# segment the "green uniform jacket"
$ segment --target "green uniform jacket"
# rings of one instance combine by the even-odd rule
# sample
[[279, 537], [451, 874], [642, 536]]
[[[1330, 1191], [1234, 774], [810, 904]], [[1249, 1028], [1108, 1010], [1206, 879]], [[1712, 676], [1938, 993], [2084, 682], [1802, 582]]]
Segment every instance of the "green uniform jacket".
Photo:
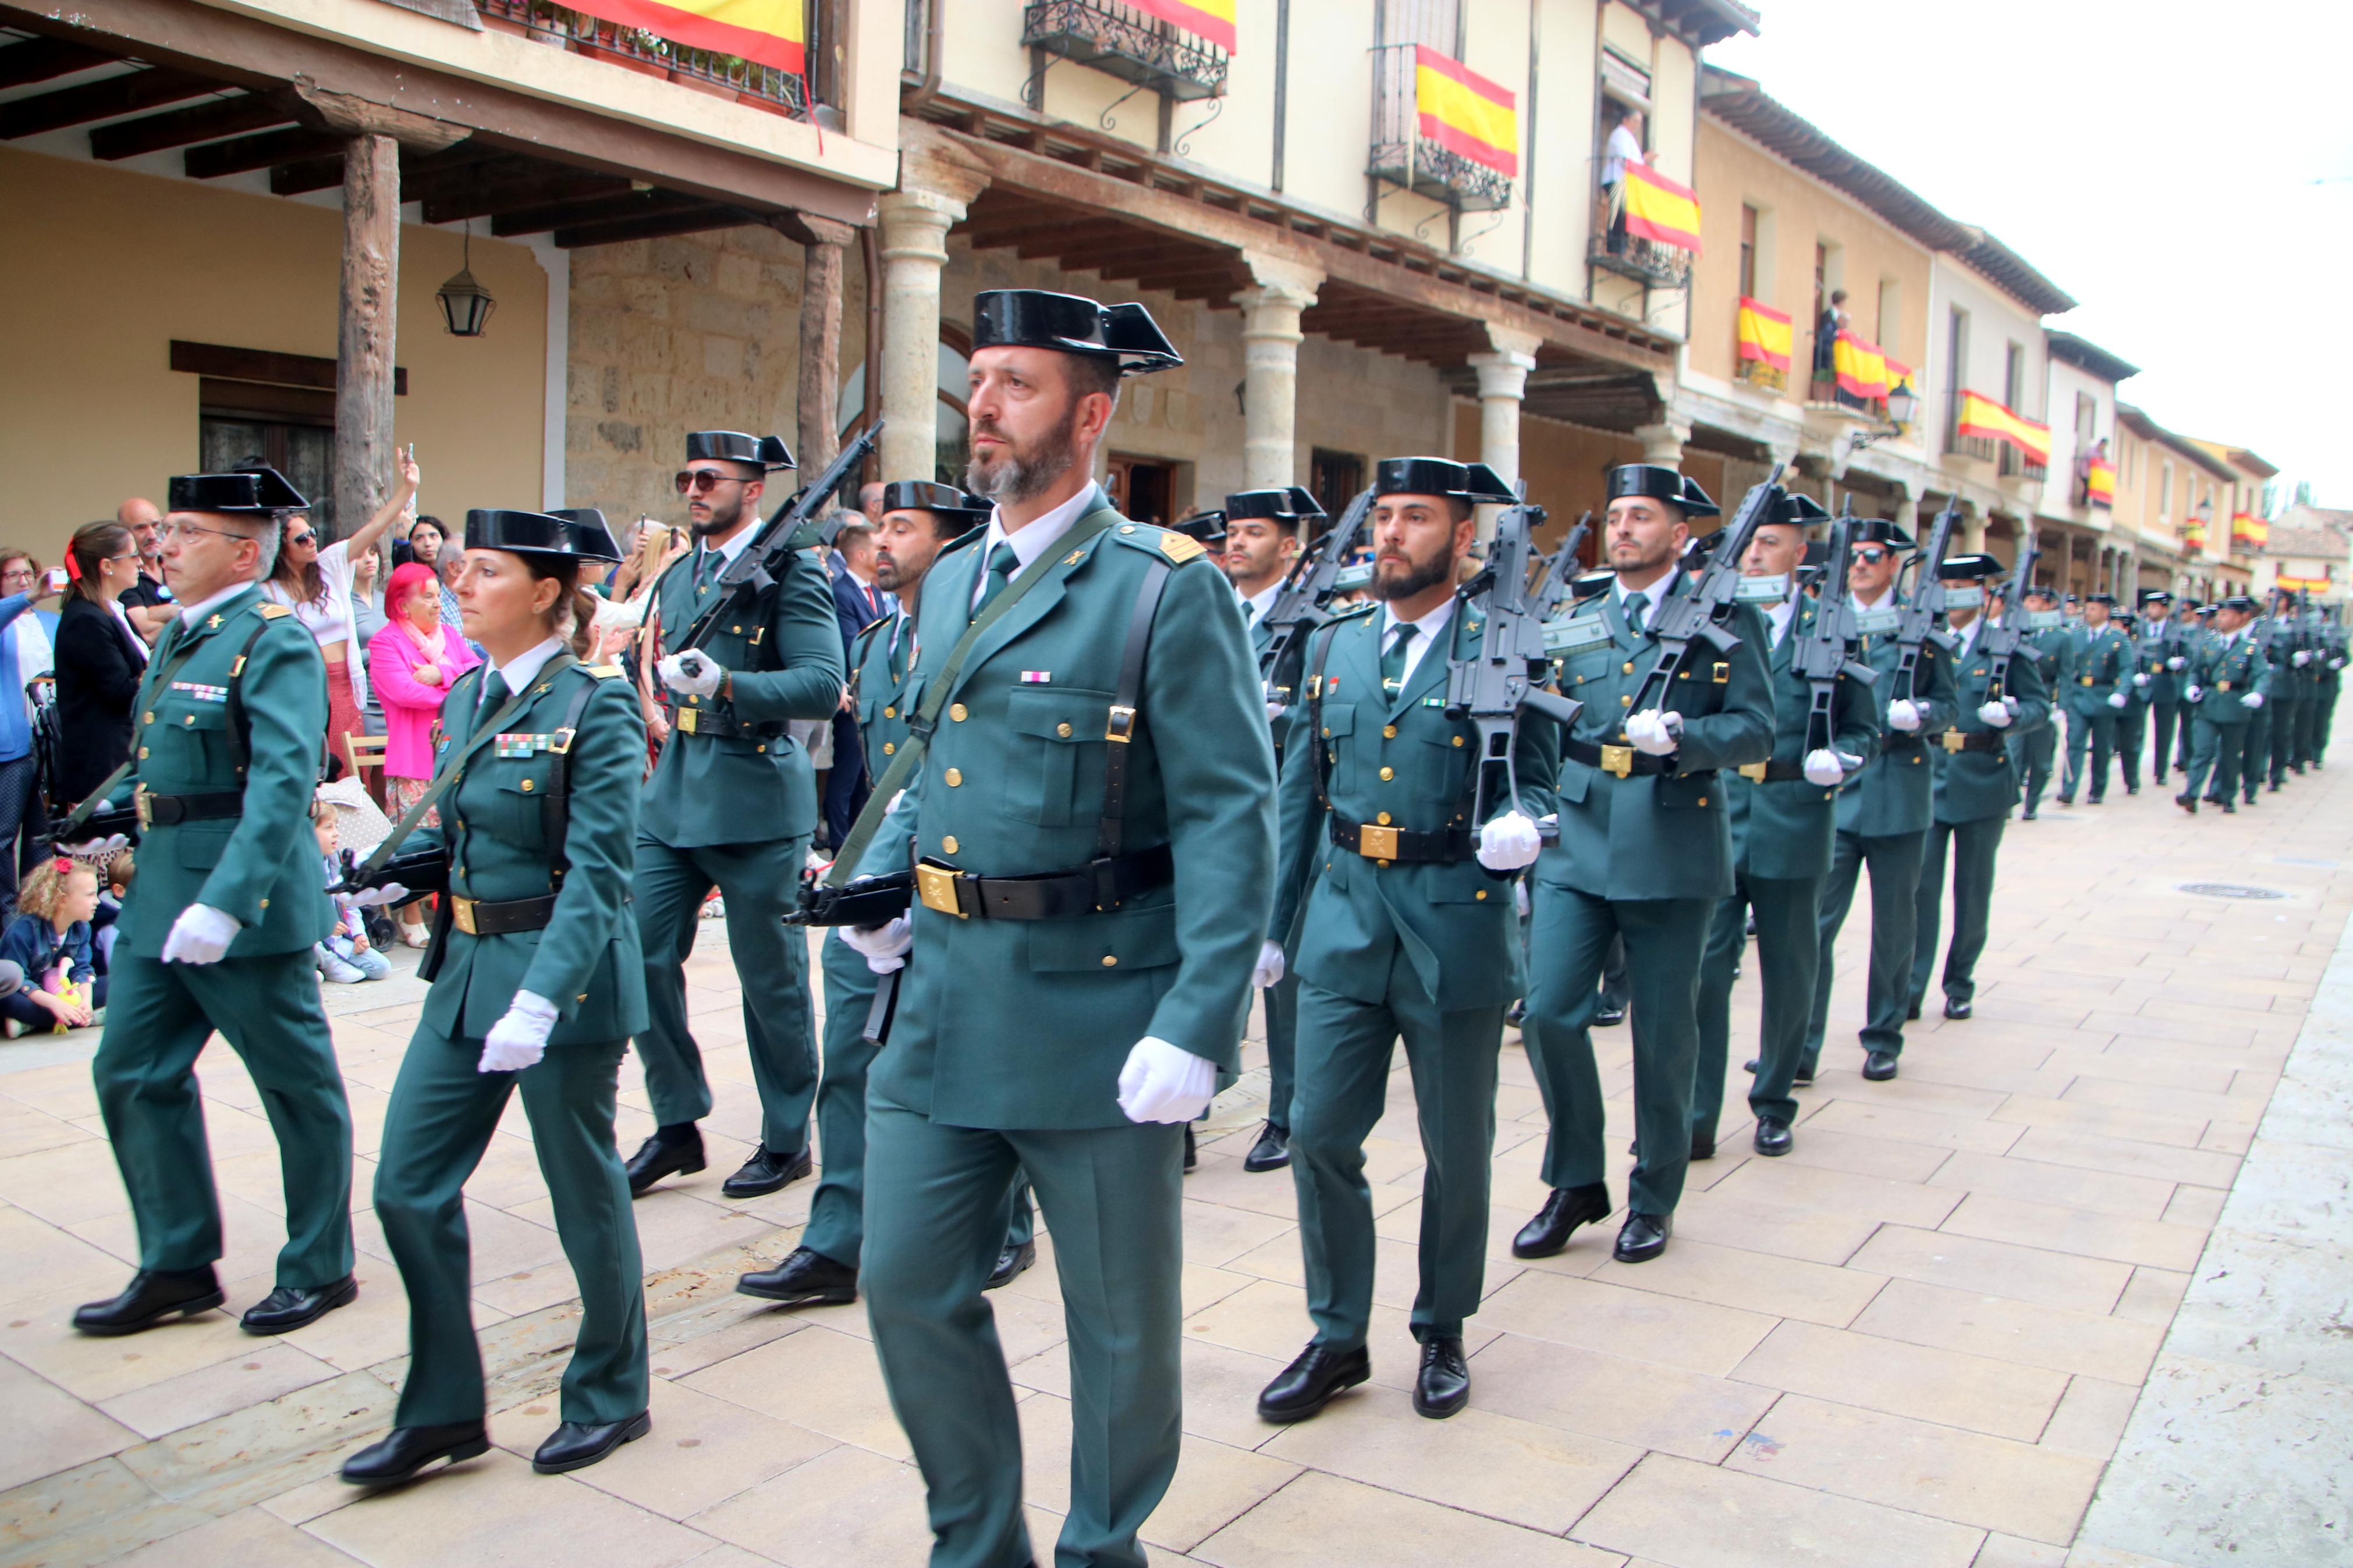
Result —
[[[1395, 957], [1401, 948], [1427, 994], [1441, 1012], [1506, 1005], [1525, 990], [1511, 883], [1490, 875], [1474, 859], [1377, 863], [1332, 842], [1331, 816], [1416, 832], [1471, 829], [1479, 741], [1473, 725], [1444, 712], [1451, 658], [1476, 658], [1485, 621], [1477, 608], [1458, 599], [1449, 626], [1450, 650], [1427, 649], [1400, 692], [1386, 694], [1379, 665], [1383, 615], [1359, 610], [1316, 635], [1306, 666], [1311, 681], [1321, 658], [1323, 698], [1294, 709], [1302, 728], [1315, 722], [1329, 771], [1329, 810], [1317, 791], [1316, 745], [1294, 743], [1284, 757], [1276, 896], [1266, 938], [1283, 942], [1303, 900], [1312, 898], [1295, 966], [1303, 981], [1364, 1003], [1386, 1001]], [[1514, 735], [1514, 756], [1522, 811], [1533, 818], [1547, 813], [1557, 755], [1557, 725], [1548, 718], [1524, 712]], [[1498, 771], [1491, 780], [1487, 820], [1514, 809]]]
[[2080, 626], [2073, 631], [2071, 658], [2064, 688], [2064, 710], [2087, 719], [2115, 712], [2106, 700], [2121, 682], [2126, 682], [2136, 665], [2133, 641], [2112, 623], [2096, 629]]
[[[1815, 879], [1830, 875], [1834, 854], [1838, 786], [1822, 786], [1800, 778], [1757, 782], [1734, 771], [1723, 773], [1736, 864], [1745, 874], [1778, 879]], [[1769, 653], [1775, 721], [1773, 763], [1801, 766], [1810, 744], [1811, 683], [1791, 668], [1796, 645], [1813, 625], [1818, 604], [1806, 599], [1796, 609], [1788, 633]], [[1880, 715], [1871, 685], [1852, 675], [1841, 675], [1833, 697], [1831, 747], [1843, 753], [1869, 761], [1880, 741]]]
[[852, 692], [868, 773], [876, 779], [889, 766], [908, 735], [915, 637], [913, 617], [902, 610], [870, 625], [853, 642], [850, 653]]
[[2292, 616], [2273, 616], [2265, 618], [2256, 628], [2272, 678], [2266, 689], [2267, 703], [2276, 706], [2292, 706], [2304, 699], [2306, 685], [2306, 669], [2295, 667], [2292, 655], [2303, 648], [2306, 640], [2301, 627]]
[[2193, 658], [2185, 685], [2199, 687], [2201, 695], [2194, 706], [2199, 717], [2218, 725], [2237, 726], [2248, 723], [2253, 712], [2241, 700], [2248, 691], [2267, 692], [2272, 676], [2262, 647], [2250, 627], [2227, 639], [2219, 633], [2208, 635]]
[[[1148, 567], [1174, 563], [1154, 620], [1126, 774], [1124, 844], [1129, 853], [1169, 844], [1176, 879], [1113, 912], [1040, 921], [965, 919], [916, 905], [913, 952], [892, 1036], [869, 1078], [871, 1100], [965, 1128], [1065, 1130], [1124, 1126], [1116, 1079], [1134, 1043], [1152, 1035], [1233, 1071], [1272, 883], [1274, 774], [1261, 686], [1229, 582], [1189, 538], [1149, 525], [1118, 521], [1089, 540], [1057, 545], [1052, 566], [973, 647], [913, 784], [859, 868], [869, 873], [904, 868], [910, 850], [981, 876], [1043, 875], [1082, 868], [1095, 853], [1110, 742], [1105, 738], [1128, 631]], [[978, 530], [943, 551], [923, 584], [919, 669], [906, 694], [913, 701], [964, 635], [984, 563]], [[1113, 509], [1098, 490], [1073, 530]]]
[[[1668, 692], [1664, 707], [1685, 716], [1674, 773], [1622, 777], [1563, 755], [1555, 793], [1559, 824], [1558, 841], [1543, 851], [1535, 869], [1537, 879], [1609, 900], [1715, 899], [1734, 891], [1732, 849], [1723, 770], [1767, 760], [1774, 747], [1775, 721], [1766, 623], [1753, 605], [1736, 605], [1727, 628], [1739, 642], [1720, 658], [1702, 647]], [[1565, 627], [1567, 645], [1559, 660], [1559, 690], [1585, 705], [1568, 738], [1592, 744], [1623, 745], [1628, 704], [1658, 656], [1655, 637], [1629, 629], [1614, 587], [1580, 605]]]
[[1950, 655], [1932, 638], [1923, 643], [1915, 668], [1912, 700], [1923, 710], [1919, 730], [1906, 733], [1886, 723], [1890, 704], [1907, 694], [1895, 689], [1902, 650], [1897, 634], [1892, 630], [1863, 633], [1858, 658], [1880, 673], [1874, 690], [1882, 729], [1881, 747], [1860, 772], [1850, 776], [1840, 791], [1838, 830], [1864, 837], [1888, 837], [1926, 831], [1932, 820], [1933, 777], [1927, 757], [1930, 738], [1953, 726], [1958, 710]]
[[[439, 804], [441, 828], [418, 830], [411, 843], [444, 845], [449, 856], [451, 894], [493, 903], [557, 895], [553, 915], [544, 929], [477, 937], [449, 927], [420, 1022], [452, 1038], [483, 1038], [522, 990], [545, 997], [559, 1009], [551, 1045], [606, 1043], [634, 1035], [648, 1026], [647, 1000], [638, 922], [629, 910], [646, 734], [635, 696], [619, 668], [573, 666], [535, 678], [529, 702], [507, 720], [495, 739], [471, 752]], [[552, 864], [545, 804], [562, 728], [585, 688], [588, 694], [569, 744], [568, 809], [562, 876]], [[486, 665], [459, 677], [443, 705], [444, 730], [453, 740], [438, 768], [448, 768], [480, 724], [495, 717], [476, 704]]]
[[2063, 626], [2029, 633], [2021, 644], [2021, 654], [2032, 651], [2037, 672], [2048, 691], [2056, 694], [2062, 691], [2072, 677], [2074, 640], [2073, 633]]
[[[2006, 816], [2019, 800], [2021, 780], [2006, 744], [1987, 752], [1952, 752], [1940, 742], [1931, 747], [1934, 821], [1951, 825]], [[2050, 693], [2028, 648], [2022, 642], [2009, 664], [2006, 694], [2019, 704], [2011, 724], [2000, 731], [2005, 735], [2032, 732], [2051, 721]], [[1957, 713], [1949, 732], [1965, 736], [1991, 731], [1978, 715], [1991, 693], [1992, 662], [1978, 641], [1972, 640], [1957, 663]], [[1984, 628], [1982, 617], [1973, 628]]]
[[[732, 675], [725, 695], [686, 699], [654, 682], [673, 727], [644, 793], [640, 826], [656, 840], [677, 848], [786, 839], [813, 833], [818, 811], [813, 770], [806, 752], [786, 731], [786, 720], [827, 720], [839, 707], [844, 675], [840, 629], [823, 570], [807, 552], [794, 552], [777, 579], [740, 616], [723, 620], [702, 648]], [[712, 552], [698, 550], [673, 563], [656, 585], [660, 655], [677, 651], [702, 603], [722, 591], [700, 565]], [[684, 733], [688, 712], [698, 729]]]
[[[232, 916], [243, 926], [227, 952], [233, 959], [301, 951], [323, 939], [334, 925], [310, 817], [328, 715], [324, 665], [314, 638], [297, 618], [249, 586], [190, 626], [174, 617], [154, 653], [136, 700], [138, 745], [130, 776], [110, 795], [110, 804], [128, 803], [135, 786], [165, 796], [243, 790], [241, 815], [146, 828], [137, 852], [137, 872], [121, 916], [121, 940], [133, 955], [158, 959], [170, 928], [185, 909], [199, 902]], [[240, 779], [227, 698], [234, 667], [242, 653], [246, 663], [235, 678], [246, 720], [248, 767]]]
[[2179, 673], [2168, 667], [2172, 658], [2189, 658], [2189, 650], [2184, 630], [2170, 615], [2163, 622], [2151, 625], [2146, 622], [2136, 649], [2136, 670], [2150, 675], [2147, 685], [2137, 689], [2138, 698], [2148, 702], [2169, 704], [2179, 702], [2187, 665]]
[[[1283, 710], [1281, 716], [1271, 721], [1270, 725], [1277, 764], [1280, 769], [1293, 727], [1300, 721], [1301, 703], [1295, 703]], [[1261, 618], [1249, 626], [1252, 659], [1255, 666], [1272, 638], [1272, 628]]]

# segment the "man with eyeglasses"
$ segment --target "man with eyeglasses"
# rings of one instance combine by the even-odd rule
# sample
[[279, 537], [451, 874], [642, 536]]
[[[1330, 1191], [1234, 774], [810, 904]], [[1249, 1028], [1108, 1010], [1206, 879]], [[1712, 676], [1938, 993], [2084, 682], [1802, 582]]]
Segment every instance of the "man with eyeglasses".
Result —
[[132, 531], [140, 560], [139, 580], [121, 594], [118, 601], [132, 626], [152, 647], [174, 616], [174, 594], [164, 582], [161, 556], [162, 515], [151, 500], [135, 497], [125, 500], [117, 509], [116, 521]]
[[94, 1089], [137, 1224], [139, 1270], [121, 1295], [78, 1309], [74, 1326], [94, 1335], [129, 1334], [221, 1306], [222, 1229], [193, 1064], [216, 1028], [245, 1063], [280, 1143], [288, 1238], [277, 1259], [276, 1288], [242, 1317], [247, 1331], [270, 1335], [298, 1328], [355, 1298], [350, 1215], [352, 1124], [313, 965], [312, 948], [332, 927], [309, 821], [327, 714], [324, 664], [311, 634], [259, 590], [275, 558], [284, 515], [307, 504], [273, 469], [174, 478], [162, 560], [180, 605], [151, 663], [135, 703], [137, 752], [101, 792], [111, 807], [135, 803], [142, 831], [139, 874], [126, 896], [111, 963], [108, 1016], [93, 1068]]
[[781, 921], [793, 907], [818, 813], [813, 765], [786, 722], [830, 718], [843, 695], [843, 649], [824, 569], [805, 551], [793, 552], [768, 586], [735, 602], [691, 653], [683, 639], [702, 608], [733, 592], [719, 580], [757, 533], [766, 473], [794, 467], [781, 438], [710, 430], [687, 436], [687, 464], [674, 478], [697, 543], [657, 581], [647, 649], [649, 727], [661, 748], [641, 806], [636, 897], [646, 968], [650, 1025], [636, 1038], [657, 1128], [627, 1163], [633, 1194], [641, 1194], [665, 1177], [703, 1170], [706, 1158], [698, 1122], [712, 1110], [712, 1096], [687, 1017], [684, 965], [692, 950], [702, 900], [715, 883], [722, 895], [762, 1120], [759, 1144], [720, 1191], [730, 1199], [762, 1196], [811, 1173], [810, 1122], [818, 1064], [804, 939]]

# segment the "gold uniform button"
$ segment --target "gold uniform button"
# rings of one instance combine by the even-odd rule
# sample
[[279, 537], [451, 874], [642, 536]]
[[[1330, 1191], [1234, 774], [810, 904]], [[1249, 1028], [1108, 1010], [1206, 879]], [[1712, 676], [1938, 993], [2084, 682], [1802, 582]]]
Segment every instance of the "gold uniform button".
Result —
[[588, 997], [588, 994], [578, 994], [576, 996], [576, 1001], [585, 1004]]
[[943, 837], [942, 843], [943, 852], [948, 855], [955, 855], [959, 850], [960, 847], [958, 839], [953, 834]]
[[1631, 694], [1621, 695], [1620, 700], [1621, 702], [1621, 707], [1630, 708], [1631, 699]]
[[963, 779], [960, 770], [951, 767], [945, 771], [944, 777], [947, 785], [952, 788], [960, 786]]
[[184, 716], [184, 723], [187, 725], [192, 726], [194, 722], [194, 716], [191, 712], [190, 714]]
[[892, 755], [895, 753], [895, 742], [886, 742], [883, 747], [884, 752], [886, 755]]
[[534, 787], [533, 781], [527, 778], [522, 781], [520, 787], [522, 793], [531, 793]]
[[259, 900], [259, 908], [266, 910], [269, 907], [269, 900], [266, 898]]
[[149, 749], [142, 746], [139, 752], [139, 756], [142, 761], [146, 760], [149, 755]]
[[731, 626], [731, 635], [740, 635], [742, 629], [739, 624], [736, 626]]
[[949, 715], [953, 721], [962, 722], [968, 718], [968, 710], [965, 705], [959, 702], [950, 705]]
[[1385, 764], [1379, 771], [1379, 778], [1385, 782], [1391, 781], [1394, 777], [1394, 768]]
[[144, 723], [151, 725], [155, 721], [155, 715], [151, 710], [144, 714]]
[[1621, 674], [1630, 677], [1634, 672], [1634, 665], [1630, 662], [1627, 662], [1621, 665]]
[[757, 753], [765, 754], [768, 749], [765, 742], [756, 747]]
[[1067, 722], [1061, 722], [1057, 727], [1057, 735], [1062, 738], [1070, 738], [1073, 732], [1072, 726]]
[[1398, 729], [1394, 724], [1385, 725], [1382, 732], [1385, 739], [1395, 739], [1398, 735]]
[[1118, 961], [1115, 955], [1105, 954], [1102, 960], [1102, 966], [1108, 968], [1116, 966]]
[[1706, 806], [1708, 803], [1708, 799], [1704, 795], [1697, 798], [1697, 805], [1701, 807]]
[[1475, 901], [1483, 901], [1489, 897], [1486, 889], [1475, 890], [1474, 897]]
[[896, 715], [895, 706], [885, 706], [884, 716], [891, 719], [895, 719]]
[[1377, 817], [1377, 824], [1382, 826], [1389, 826], [1392, 820], [1390, 814], [1381, 811]]
[[1451, 738], [1451, 742], [1454, 747], [1459, 748], [1462, 747], [1465, 743], [1463, 738], [1459, 734]]

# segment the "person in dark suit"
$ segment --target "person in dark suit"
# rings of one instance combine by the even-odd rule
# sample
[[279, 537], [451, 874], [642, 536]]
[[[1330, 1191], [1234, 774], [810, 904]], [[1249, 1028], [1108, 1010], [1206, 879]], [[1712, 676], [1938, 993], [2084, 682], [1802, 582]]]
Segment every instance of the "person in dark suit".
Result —
[[57, 692], [60, 733], [53, 792], [61, 802], [77, 803], [90, 795], [131, 753], [136, 694], [146, 666], [148, 647], [126, 616], [121, 595], [140, 581], [140, 556], [132, 530], [110, 520], [86, 525], [75, 532], [68, 550], [69, 587], [55, 635]]
[[[831, 542], [833, 557], [830, 584], [846, 657], [857, 636], [895, 610], [896, 599], [877, 586], [874, 526], [858, 513], [843, 512], [836, 518]], [[871, 787], [864, 763], [857, 714], [846, 705], [833, 716], [833, 764], [826, 781], [824, 813], [828, 844], [839, 846]]]

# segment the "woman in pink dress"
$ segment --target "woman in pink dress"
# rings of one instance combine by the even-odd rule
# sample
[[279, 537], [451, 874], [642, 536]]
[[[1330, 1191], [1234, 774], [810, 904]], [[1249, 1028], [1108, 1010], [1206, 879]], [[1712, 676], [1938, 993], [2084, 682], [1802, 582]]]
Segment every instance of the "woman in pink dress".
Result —
[[[425, 792], [435, 768], [438, 720], [453, 679], [480, 661], [456, 629], [443, 626], [438, 580], [433, 567], [414, 561], [395, 569], [385, 592], [386, 625], [368, 644], [368, 672], [386, 720], [385, 780], [388, 806], [396, 820], [404, 816]], [[426, 946], [427, 937], [417, 904], [412, 902], [401, 910], [403, 942], [413, 948]], [[426, 816], [422, 826], [438, 827], [438, 808]]]

